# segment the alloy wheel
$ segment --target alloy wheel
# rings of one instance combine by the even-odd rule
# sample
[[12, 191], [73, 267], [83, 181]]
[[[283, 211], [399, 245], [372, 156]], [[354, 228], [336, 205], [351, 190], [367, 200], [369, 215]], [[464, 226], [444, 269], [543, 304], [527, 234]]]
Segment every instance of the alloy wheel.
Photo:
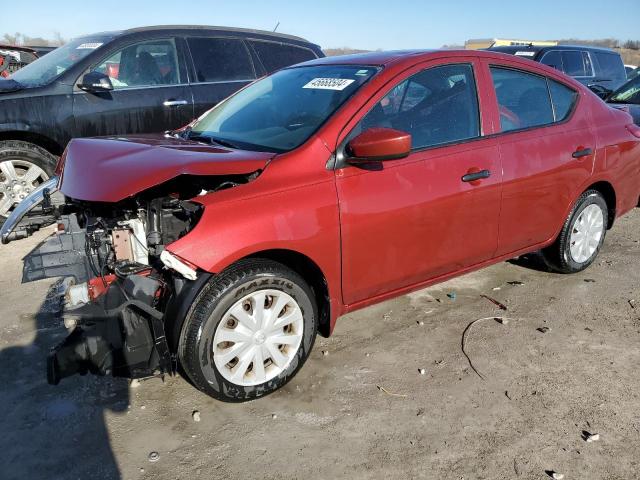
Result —
[[0, 162], [0, 217], [7, 217], [10, 213], [14, 206], [25, 198], [43, 182], [49, 178], [45, 171], [33, 163], [25, 160], [15, 159]]

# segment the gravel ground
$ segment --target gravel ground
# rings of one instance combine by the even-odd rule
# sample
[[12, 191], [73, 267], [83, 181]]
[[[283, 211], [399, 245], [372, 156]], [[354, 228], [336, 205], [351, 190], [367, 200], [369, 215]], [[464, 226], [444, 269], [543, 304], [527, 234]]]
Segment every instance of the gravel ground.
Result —
[[[285, 388], [267, 398], [244, 404], [223, 404], [198, 392], [180, 377], [148, 380], [134, 388], [126, 381], [86, 376], [67, 379], [55, 388], [45, 384], [45, 355], [66, 333], [59, 320], [54, 281], [43, 281], [21, 285], [21, 260], [47, 233], [0, 248], [1, 294], [0, 337], [0, 404], [5, 412], [0, 417], [1, 479], [174, 479], [181, 478], [270, 479], [383, 478], [468, 479], [545, 479], [555, 470], [568, 479], [640, 479], [640, 381], [640, 242], [640, 210], [636, 210], [615, 225], [597, 262], [585, 272], [568, 277], [538, 270], [535, 258], [504, 263], [340, 318], [332, 339], [319, 338], [307, 365]], [[463, 332], [473, 320], [486, 318], [471, 325], [465, 336], [465, 350], [480, 375], [476, 374], [461, 350]], [[504, 303], [509, 309], [501, 313], [482, 293]], [[598, 441], [588, 443], [582, 438], [589, 433], [601, 435]], [[503, 324], [492, 319], [495, 315], [509, 317]], [[154, 463], [148, 459], [152, 451], [160, 456]], [[193, 411], [199, 411], [200, 422], [194, 421]]]

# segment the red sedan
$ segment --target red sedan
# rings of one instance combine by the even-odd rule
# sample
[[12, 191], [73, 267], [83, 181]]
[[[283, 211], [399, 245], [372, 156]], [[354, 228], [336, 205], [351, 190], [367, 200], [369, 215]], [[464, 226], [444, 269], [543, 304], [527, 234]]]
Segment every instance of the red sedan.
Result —
[[[89, 372], [134, 377], [174, 372], [178, 360], [194, 385], [208, 394], [228, 402], [252, 399], [273, 392], [292, 378], [308, 357], [317, 332], [329, 336], [339, 315], [524, 253], [541, 250], [551, 269], [564, 273], [580, 272], [594, 261], [614, 220], [638, 205], [640, 194], [640, 129], [627, 113], [609, 107], [582, 85], [554, 69], [516, 57], [478, 51], [408, 51], [325, 58], [291, 67], [251, 84], [186, 127], [164, 135], [74, 140], [62, 158], [58, 175], [26, 201], [56, 211], [86, 235], [85, 252], [94, 277], [69, 289], [67, 309], [77, 322], [74, 332], [49, 357], [49, 381], [55, 383], [69, 374]], [[1, 231], [4, 243], [21, 234], [13, 230], [27, 206], [18, 207]], [[64, 206], [51, 206], [50, 195], [58, 187], [67, 198]]]

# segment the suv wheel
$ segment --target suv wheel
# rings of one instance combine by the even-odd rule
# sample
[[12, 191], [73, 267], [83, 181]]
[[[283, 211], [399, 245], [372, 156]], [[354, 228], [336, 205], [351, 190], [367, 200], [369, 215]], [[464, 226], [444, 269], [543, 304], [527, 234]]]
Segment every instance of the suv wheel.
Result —
[[242, 261], [213, 278], [198, 296], [189, 311], [182, 331], [179, 348], [179, 358], [184, 371], [198, 389], [216, 398], [226, 401], [242, 401], [254, 399], [270, 393], [281, 387], [295, 375], [310, 354], [317, 331], [317, 307], [309, 285], [297, 274], [280, 263], [259, 259]]
[[0, 223], [1, 225], [16, 205], [32, 192], [35, 188], [50, 177], [53, 173], [57, 161], [56, 157], [37, 145], [22, 141], [10, 140], [0, 142]]
[[600, 192], [590, 189], [581, 195], [567, 218], [560, 234], [555, 243], [542, 252], [550, 268], [562, 273], [574, 273], [586, 269], [596, 258], [604, 242], [608, 221], [608, 210], [606, 202]]

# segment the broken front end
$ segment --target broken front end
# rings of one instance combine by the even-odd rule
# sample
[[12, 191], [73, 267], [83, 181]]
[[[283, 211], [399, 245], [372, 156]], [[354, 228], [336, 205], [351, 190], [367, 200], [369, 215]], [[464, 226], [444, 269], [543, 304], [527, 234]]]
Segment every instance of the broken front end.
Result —
[[[67, 198], [63, 204], [51, 208], [48, 191], [30, 202], [54, 210], [59, 222], [58, 231], [25, 259], [24, 280], [64, 276], [64, 324], [71, 332], [64, 341], [52, 350], [48, 358], [48, 383], [57, 384], [63, 378], [79, 373], [135, 378], [174, 373], [177, 367], [175, 351], [180, 332], [181, 320], [198, 292], [211, 276], [169, 252], [165, 247], [190, 232], [199, 221], [204, 207], [197, 201], [198, 195], [236, 186], [254, 177], [246, 176], [204, 177], [181, 176], [163, 185], [116, 203], [79, 201]], [[5, 224], [3, 234], [10, 229]]]

